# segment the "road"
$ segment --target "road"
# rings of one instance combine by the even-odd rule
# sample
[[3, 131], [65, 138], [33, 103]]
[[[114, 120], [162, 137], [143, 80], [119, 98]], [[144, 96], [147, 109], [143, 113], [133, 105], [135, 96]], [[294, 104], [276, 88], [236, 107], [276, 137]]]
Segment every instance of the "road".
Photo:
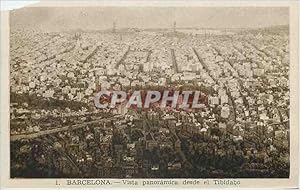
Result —
[[116, 70], [121, 64], [124, 64], [124, 60], [125, 60], [127, 56], [130, 51], [130, 45], [127, 50], [122, 57], [117, 63], [115, 66]]
[[78, 124], [73, 124], [75, 125], [68, 126], [52, 129], [41, 131], [36, 133], [26, 134], [17, 135], [13, 135], [10, 137], [10, 141], [12, 142], [24, 139], [33, 139], [42, 136], [47, 135], [64, 131], [73, 130], [74, 130], [85, 127], [88, 125], [92, 124], [101, 123], [117, 119], [119, 117], [111, 117], [107, 118], [104, 118], [97, 120], [92, 121]]
[[207, 65], [203, 60], [195, 48], [193, 48], [193, 50], [200, 64], [202, 65], [206, 72], [209, 76], [214, 82], [215, 83], [217, 84], [219, 82], [211, 75], [210, 71], [211, 72]]
[[176, 60], [175, 51], [174, 49], [171, 49], [171, 57], [174, 68], [175, 73], [178, 73], [179, 71], [178, 65]]

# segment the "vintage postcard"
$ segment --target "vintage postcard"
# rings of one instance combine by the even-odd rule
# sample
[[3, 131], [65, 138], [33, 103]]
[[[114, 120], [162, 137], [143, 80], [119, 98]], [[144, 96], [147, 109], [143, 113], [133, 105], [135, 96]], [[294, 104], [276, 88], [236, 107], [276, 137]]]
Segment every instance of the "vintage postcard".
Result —
[[237, 188], [241, 187], [256, 188], [297, 188], [299, 175], [299, 57], [299, 1], [260, 2], [150, 1], [102, 1], [80, 2], [63, 1], [53, 2], [45, 1], [15, 10], [1, 11], [1, 186], [23, 188], [43, 187], [62, 188], [74, 187], [81, 188], [137, 187], [166, 188]]

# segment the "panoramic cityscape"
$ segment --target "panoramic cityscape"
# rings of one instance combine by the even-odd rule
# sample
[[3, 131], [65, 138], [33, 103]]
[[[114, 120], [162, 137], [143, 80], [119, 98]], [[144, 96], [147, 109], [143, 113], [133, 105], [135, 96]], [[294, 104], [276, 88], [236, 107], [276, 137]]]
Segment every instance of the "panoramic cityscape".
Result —
[[[10, 40], [10, 158], [11, 178], [214, 178], [288, 178], [290, 169], [289, 118], [290, 91], [289, 82], [289, 24], [246, 28], [181, 27], [180, 21], [174, 20], [165, 28], [127, 27], [119, 27], [118, 20], [114, 19], [107, 29], [86, 29], [74, 27], [58, 31], [50, 30], [46, 31], [34, 26], [18, 27], [11, 23]], [[148, 108], [135, 106], [127, 107], [123, 101], [114, 107], [98, 108], [94, 101], [97, 93], [104, 90], [109, 91], [124, 91], [130, 94], [134, 91], [146, 92], [155, 90], [161, 92], [166, 90], [179, 92], [178, 102], [183, 100], [182, 91], [200, 91], [198, 108], [189, 107], [185, 108], [167, 106], [163, 108], [155, 103]]]

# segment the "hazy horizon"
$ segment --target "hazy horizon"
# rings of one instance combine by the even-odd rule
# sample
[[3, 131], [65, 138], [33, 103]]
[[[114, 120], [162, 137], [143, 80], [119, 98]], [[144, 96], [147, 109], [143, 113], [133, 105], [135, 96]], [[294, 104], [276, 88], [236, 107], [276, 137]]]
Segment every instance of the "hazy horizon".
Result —
[[111, 29], [114, 21], [116, 24], [116, 29], [131, 28], [149, 29], [160, 28], [172, 28], [176, 20], [176, 28], [209, 28], [213, 29], [232, 28], [259, 28], [283, 25], [289, 25], [289, 11], [288, 7], [212, 7], [68, 7], [31, 7], [14, 10], [10, 13], [10, 22], [12, 28], [34, 28], [49, 31], [60, 31], [81, 29], [82, 30], [100, 30]]

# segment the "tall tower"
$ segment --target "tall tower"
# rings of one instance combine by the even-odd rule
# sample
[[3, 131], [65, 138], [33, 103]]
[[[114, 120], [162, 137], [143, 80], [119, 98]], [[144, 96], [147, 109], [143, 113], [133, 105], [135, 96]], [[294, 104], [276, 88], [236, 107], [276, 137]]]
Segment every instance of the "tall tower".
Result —
[[173, 26], [173, 31], [175, 34], [176, 30], [176, 21], [174, 21]]
[[113, 29], [112, 30], [114, 34], [116, 31], [116, 24], [117, 23], [113, 22]]

